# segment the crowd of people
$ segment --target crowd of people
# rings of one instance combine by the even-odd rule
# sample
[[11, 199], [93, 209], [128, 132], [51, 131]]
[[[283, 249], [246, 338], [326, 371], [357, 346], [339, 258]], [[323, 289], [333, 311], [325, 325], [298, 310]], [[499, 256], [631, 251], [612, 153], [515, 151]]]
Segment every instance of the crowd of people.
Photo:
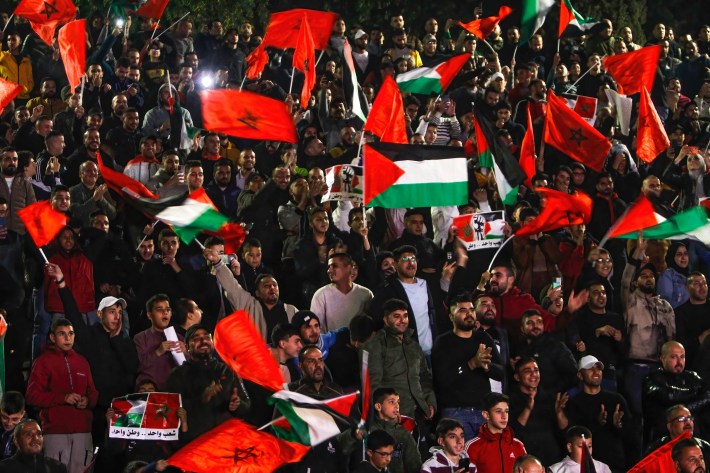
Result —
[[[96, 472], [177, 471], [165, 461], [178, 449], [232, 417], [260, 427], [275, 416], [268, 389], [240, 377], [214, 353], [215, 324], [237, 310], [246, 310], [292, 391], [323, 401], [360, 389], [363, 353], [367, 353], [372, 406], [365, 425], [356, 425], [362, 413], [353, 411], [351, 426], [278, 471], [305, 472], [579, 472], [588, 450], [597, 472], [624, 472], [651, 451], [690, 432], [671, 449], [677, 472], [703, 472], [710, 433], [710, 309], [707, 279], [710, 275], [710, 250], [700, 240], [600, 240], [641, 194], [663, 218], [702, 204], [710, 195], [710, 26], [681, 32], [663, 24], [649, 25], [649, 44], [663, 47], [651, 96], [671, 145], [649, 164], [635, 154], [637, 122], [634, 112], [626, 135], [605, 90], [617, 90], [614, 78], [605, 71], [601, 58], [640, 49], [629, 27], [604, 19], [584, 37], [563, 38], [557, 47], [542, 30], [523, 43], [517, 26], [504, 20], [484, 42], [450, 20], [428, 18], [423, 29], [411, 28], [404, 15], [392, 15], [387, 26], [348, 25], [339, 17], [317, 64], [318, 79], [308, 104], [299, 103], [303, 75], [291, 67], [293, 51], [267, 48], [270, 60], [257, 79], [246, 79], [247, 58], [264, 37], [249, 22], [236, 26], [186, 16], [164, 33], [153, 20], [130, 16], [122, 24], [98, 11], [87, 16], [86, 80], [82, 88], [70, 88], [57, 43], [45, 45], [22, 17], [3, 14], [0, 77], [21, 85], [23, 90], [2, 113], [0, 132], [0, 307], [8, 325], [5, 341], [5, 389], [0, 404], [0, 472], [50, 471], [80, 473], [92, 463]], [[458, 53], [471, 57], [440, 97], [403, 94], [404, 120], [410, 144], [460, 147], [467, 158], [469, 200], [458, 206], [395, 209], [365, 208], [355, 201], [326, 201], [326, 169], [339, 164], [361, 164], [361, 142], [379, 139], [364, 129], [344, 88], [344, 41], [348, 40], [364, 107], [370, 108], [386, 77], [433, 65]], [[520, 185], [516, 205], [503, 205], [493, 170], [480, 165], [472, 112], [492, 122], [498, 143], [517, 158], [531, 116], [538, 151], [541, 147], [548, 92], [596, 98], [595, 128], [613, 143], [601, 173], [548, 146], [538, 158], [530, 187]], [[247, 237], [236, 253], [225, 252], [225, 240], [207, 234], [186, 245], [172, 228], [147, 217], [103, 181], [100, 166], [126, 174], [162, 199], [204, 190], [221, 214], [242, 225]], [[291, 112], [299, 143], [241, 139], [203, 129], [199, 91], [219, 88], [248, 90], [283, 101]], [[181, 427], [177, 441], [121, 439], [108, 436], [113, 400], [129, 393], [179, 392]], [[539, 188], [590, 196], [594, 204], [590, 222], [522, 238], [511, 234], [536, 218], [544, 205]], [[455, 216], [504, 210], [505, 247], [467, 250], [452, 224]], [[18, 212], [44, 199], [69, 222], [41, 253], [28, 234]]]

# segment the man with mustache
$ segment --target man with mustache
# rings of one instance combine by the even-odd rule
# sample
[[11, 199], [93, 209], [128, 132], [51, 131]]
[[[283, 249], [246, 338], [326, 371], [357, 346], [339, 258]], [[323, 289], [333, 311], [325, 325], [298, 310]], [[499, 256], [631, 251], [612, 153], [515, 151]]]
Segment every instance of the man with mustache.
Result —
[[22, 173], [18, 173], [18, 153], [13, 147], [5, 147], [0, 152], [0, 173], [3, 177], [0, 180], [0, 196], [9, 204], [7, 214], [5, 225], [9, 231], [13, 231], [23, 236], [26, 232], [25, 227], [18, 215], [18, 211], [37, 201], [31, 182], [25, 179]]
[[251, 403], [241, 378], [226, 365], [214, 356], [214, 344], [212, 335], [205, 325], [195, 324], [186, 331], [185, 341], [191, 358], [172, 371], [167, 381], [167, 392], [181, 393], [183, 405], [187, 412], [189, 428], [186, 434], [179, 439], [183, 445], [234, 416], [242, 418], [249, 412]]
[[465, 441], [473, 439], [477, 434], [480, 427], [485, 422], [481, 410], [484, 396], [491, 391], [491, 380], [502, 381], [504, 369], [493, 340], [487, 333], [476, 329], [476, 314], [470, 294], [464, 293], [454, 298], [449, 307], [449, 317], [453, 324], [453, 330], [440, 335], [435, 341], [432, 352], [432, 367], [434, 375], [434, 388], [443, 417], [456, 419], [463, 425]]
[[692, 438], [683, 439], [674, 445], [671, 455], [674, 462], [674, 465], [677, 473], [705, 473], [706, 469], [703, 452], [698, 445], [697, 439]]
[[[694, 417], [688, 408], [681, 404], [677, 404], [667, 409], [665, 415], [667, 423], [666, 427], [669, 434], [654, 442], [647, 447], [644, 454], [647, 455], [663, 445], [689, 431], [693, 436], [695, 429]], [[710, 456], [710, 443], [700, 438], [696, 437], [695, 439], [702, 451], [704, 456]]]

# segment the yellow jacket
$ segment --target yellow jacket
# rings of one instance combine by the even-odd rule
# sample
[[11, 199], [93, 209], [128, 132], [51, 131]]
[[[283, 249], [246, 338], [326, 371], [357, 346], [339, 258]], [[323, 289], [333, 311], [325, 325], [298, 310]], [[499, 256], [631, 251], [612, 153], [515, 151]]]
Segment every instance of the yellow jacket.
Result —
[[18, 98], [27, 99], [30, 97], [30, 93], [34, 88], [34, 83], [31, 59], [27, 56], [23, 56], [19, 64], [14, 56], [8, 51], [0, 51], [0, 77], [22, 86], [24, 90], [18, 96]]

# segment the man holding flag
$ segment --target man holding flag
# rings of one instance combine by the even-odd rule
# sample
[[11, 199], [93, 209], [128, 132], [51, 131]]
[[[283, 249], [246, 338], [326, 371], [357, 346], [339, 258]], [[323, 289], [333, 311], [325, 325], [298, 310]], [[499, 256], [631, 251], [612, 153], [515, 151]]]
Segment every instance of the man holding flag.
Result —
[[569, 454], [562, 461], [550, 466], [551, 473], [611, 473], [610, 468], [605, 464], [596, 460], [591, 457], [592, 449], [592, 434], [586, 427], [580, 426], [573, 426], [568, 429], [566, 435], [566, 447]]

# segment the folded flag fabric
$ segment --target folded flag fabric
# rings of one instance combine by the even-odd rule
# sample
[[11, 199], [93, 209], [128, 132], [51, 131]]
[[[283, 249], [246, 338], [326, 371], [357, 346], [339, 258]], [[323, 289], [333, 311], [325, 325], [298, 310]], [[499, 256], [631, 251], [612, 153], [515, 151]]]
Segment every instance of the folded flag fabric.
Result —
[[543, 232], [547, 232], [559, 229], [571, 225], [588, 224], [591, 219], [593, 204], [591, 199], [586, 193], [577, 193], [572, 195], [552, 189], [543, 188], [539, 188], [535, 191], [540, 194], [543, 200], [542, 209], [539, 215], [531, 222], [520, 228], [514, 236], [523, 237], [537, 234]]
[[419, 67], [407, 72], [397, 75], [396, 80], [399, 89], [403, 92], [407, 92], [426, 95], [433, 94], [440, 94], [445, 91], [467, 61], [470, 60], [470, 54], [462, 54], [453, 57], [447, 60], [442, 60], [439, 64], [429, 67]]
[[561, 0], [560, 9], [560, 19], [558, 33], [558, 37], [567, 36], [580, 36], [585, 34], [596, 25], [600, 23], [598, 20], [584, 17], [575, 10], [569, 0]]
[[501, 246], [504, 238], [504, 229], [506, 224], [503, 211], [495, 211], [493, 212], [484, 212], [473, 214], [467, 214], [454, 217], [453, 221], [453, 225], [456, 229], [456, 236], [464, 245], [468, 251], [472, 251], [482, 249], [497, 248]]
[[353, 114], [365, 122], [368, 109], [366, 99], [360, 97], [361, 92], [358, 81], [352, 54], [352, 49], [347, 39], [345, 39], [343, 51], [343, 58], [348, 68], [348, 73], [343, 73], [343, 89], [346, 98], [351, 97], [349, 105]]
[[71, 89], [74, 90], [80, 83], [86, 67], [86, 46], [87, 40], [86, 19], [80, 19], [68, 23], [59, 30], [58, 39], [60, 53]]
[[499, 8], [498, 15], [484, 18], [477, 19], [465, 24], [459, 21], [458, 24], [460, 26], [476, 36], [480, 39], [485, 40], [493, 31], [498, 24], [505, 18], [512, 13], [513, 9], [505, 5], [504, 5]]
[[177, 415], [177, 410], [181, 405], [181, 394], [156, 392], [157, 393], [136, 393], [113, 399], [111, 405], [115, 413], [110, 422], [108, 434], [110, 438], [118, 438], [174, 441], [178, 440], [178, 430], [180, 421]]
[[605, 68], [617, 83], [618, 92], [622, 94], [629, 95], [641, 92], [644, 85], [648, 91], [652, 90], [658, 63], [662, 50], [662, 45], [657, 45], [644, 47], [635, 51], [605, 57], [602, 61]]
[[339, 201], [351, 201], [355, 203], [363, 203], [363, 168], [360, 166], [346, 165], [337, 165], [326, 169], [325, 182], [328, 187], [327, 193], [323, 196], [322, 201], [328, 201], [332, 200]]
[[533, 126], [529, 108], [526, 108], [527, 120], [527, 128], [520, 149], [520, 157], [519, 162], [521, 167], [525, 173], [526, 177], [524, 183], [527, 188], [532, 189], [532, 179], [537, 172], [536, 159], [536, 155]]
[[630, 132], [630, 122], [633, 103], [632, 99], [611, 89], [605, 89], [604, 91], [610, 103], [614, 107], [616, 118], [616, 123], [619, 125], [621, 132], [624, 136], [628, 136]]
[[169, 464], [185, 471], [197, 473], [219, 472], [224, 473], [258, 473], [276, 471], [282, 464], [300, 461], [311, 448], [298, 443], [281, 440], [266, 432], [260, 431], [253, 426], [237, 419], [230, 419], [194, 440], [174, 454], [167, 460]]
[[468, 175], [465, 155], [462, 148], [442, 146], [408, 145], [381, 142], [366, 144], [364, 161], [365, 197], [365, 205], [389, 208], [400, 208], [459, 205], [467, 202], [468, 188]]
[[663, 152], [668, 148], [670, 142], [662, 122], [651, 99], [649, 92], [644, 85], [642, 88], [638, 112], [637, 139], [637, 156], [646, 163], [651, 163]]
[[582, 437], [582, 452], [580, 464], [580, 473], [597, 473], [592, 457], [591, 453], [584, 437]]
[[369, 352], [366, 350], [362, 350], [361, 372], [360, 372], [362, 388], [362, 400], [361, 419], [360, 426], [365, 425], [370, 410], [371, 402], [371, 386], [370, 375], [368, 370], [369, 362]]
[[51, 242], [54, 238], [68, 223], [68, 219], [66, 215], [52, 208], [50, 201], [40, 201], [27, 206], [18, 211], [19, 216], [33, 240], [36, 246], [39, 248]]
[[387, 75], [374, 101], [366, 122], [364, 126], [364, 131], [368, 131], [378, 136], [381, 141], [385, 142], [407, 144], [408, 140], [404, 115], [404, 108], [401, 94], [393, 78]]
[[315, 59], [315, 47], [309, 24], [304, 14], [298, 34], [292, 61], [293, 67], [304, 73], [305, 78], [301, 94], [301, 106], [304, 110], [308, 108], [311, 94], [316, 82]]
[[316, 400], [297, 392], [281, 390], [273, 394], [269, 401], [288, 421], [291, 426], [287, 429], [281, 428], [276, 422], [271, 425], [278, 437], [291, 441], [296, 441], [305, 445], [317, 445], [339, 434], [343, 431], [355, 425], [349, 417], [350, 410], [357, 400], [358, 392], [343, 396], [338, 410], [324, 401]]

